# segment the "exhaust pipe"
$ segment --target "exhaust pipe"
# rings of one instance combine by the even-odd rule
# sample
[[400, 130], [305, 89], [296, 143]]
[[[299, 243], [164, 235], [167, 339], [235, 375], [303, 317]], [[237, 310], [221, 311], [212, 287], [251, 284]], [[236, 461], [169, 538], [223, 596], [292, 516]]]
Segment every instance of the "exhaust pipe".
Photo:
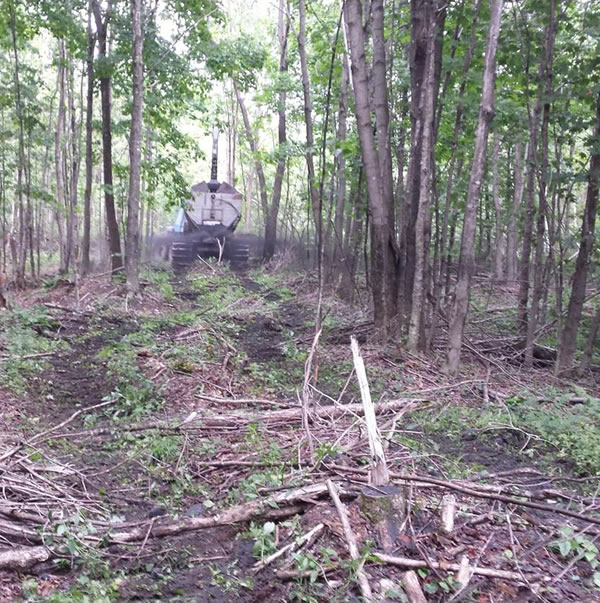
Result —
[[212, 150], [211, 173], [211, 178], [208, 184], [209, 189], [211, 193], [216, 193], [220, 183], [218, 182], [217, 178], [218, 156], [218, 144], [219, 130], [217, 126], [213, 126], [213, 143]]

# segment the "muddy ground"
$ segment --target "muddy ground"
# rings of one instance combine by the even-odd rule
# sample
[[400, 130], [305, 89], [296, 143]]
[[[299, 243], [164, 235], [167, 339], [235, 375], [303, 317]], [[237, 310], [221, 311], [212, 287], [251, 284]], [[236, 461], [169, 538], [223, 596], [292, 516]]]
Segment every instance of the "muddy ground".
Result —
[[[597, 601], [596, 542], [598, 538], [596, 432], [582, 447], [580, 417], [588, 428], [599, 429], [596, 372], [574, 383], [557, 381], [545, 365], [526, 371], [514, 359], [477, 352], [467, 356], [461, 381], [450, 381], [439, 372], [444, 341], [435, 342], [431, 358], [411, 357], [399, 342], [383, 345], [363, 309], [351, 308], [328, 292], [324, 297], [323, 331], [308, 369], [307, 360], [315, 336], [316, 284], [311, 275], [261, 269], [237, 272], [209, 263], [182, 275], [149, 268], [139, 300], [126, 299], [122, 286], [102, 278], [85, 280], [80, 287], [54, 281], [14, 299], [14, 311], [3, 313], [0, 339], [3, 471], [0, 530], [3, 550], [45, 547], [49, 558], [22, 570], [5, 568], [0, 575], [1, 601], [360, 601], [357, 572], [363, 565], [376, 595], [390, 601], [407, 599], [400, 582], [405, 568], [378, 562], [374, 553], [382, 548], [377, 530], [359, 509], [370, 451], [359, 416], [328, 418], [327, 410], [361, 401], [352, 366], [349, 336], [359, 336], [374, 401], [401, 401], [394, 411], [379, 418], [390, 469], [397, 474], [428, 477], [439, 483], [402, 479], [411, 511], [391, 550], [392, 555], [425, 562], [417, 575], [429, 601]], [[157, 537], [154, 530], [179, 518], [200, 518], [301, 486], [321, 483], [332, 478], [342, 491], [359, 544], [361, 562], [351, 561], [337, 512], [327, 494], [297, 500], [297, 508], [271, 519], [267, 507], [252, 520]], [[463, 589], [445, 565], [465, 558], [475, 567], [512, 573], [512, 577], [471, 576]], [[293, 542], [321, 522], [324, 526], [318, 538], [256, 571], [270, 553]], [[438, 527], [442, 497], [451, 493], [457, 498], [456, 527], [447, 534]], [[127, 528], [145, 529], [145, 537], [129, 545], [111, 542], [111, 534]], [[497, 299], [482, 289], [481, 315], [506, 303], [510, 290], [499, 291]], [[478, 340], [494, 338], [512, 317], [494, 314]], [[299, 408], [304, 401], [312, 413], [308, 433]], [[552, 512], [553, 507], [571, 510], [577, 517]]]

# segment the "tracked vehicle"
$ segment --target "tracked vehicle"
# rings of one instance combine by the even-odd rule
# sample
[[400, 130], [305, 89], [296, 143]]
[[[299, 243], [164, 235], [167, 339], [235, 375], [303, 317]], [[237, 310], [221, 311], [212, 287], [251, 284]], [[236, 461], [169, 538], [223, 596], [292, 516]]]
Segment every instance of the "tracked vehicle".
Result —
[[179, 211], [169, 237], [171, 261], [173, 268], [180, 270], [189, 266], [199, 258], [216, 258], [228, 260], [235, 268], [247, 266], [249, 251], [248, 245], [236, 238], [233, 234], [242, 216], [241, 212], [243, 199], [242, 194], [231, 185], [217, 180], [218, 128], [213, 128], [213, 138], [211, 172], [210, 180], [201, 182], [191, 187], [192, 196]]

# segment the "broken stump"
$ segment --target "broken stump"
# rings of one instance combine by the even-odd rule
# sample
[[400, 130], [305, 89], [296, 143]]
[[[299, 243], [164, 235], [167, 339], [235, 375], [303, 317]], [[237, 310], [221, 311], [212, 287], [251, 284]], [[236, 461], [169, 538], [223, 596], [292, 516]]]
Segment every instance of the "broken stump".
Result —
[[402, 532], [407, 514], [407, 505], [405, 488], [390, 484], [378, 486], [367, 486], [362, 489], [359, 498], [359, 504], [362, 514], [376, 529], [381, 546], [386, 553], [393, 550], [395, 541]]

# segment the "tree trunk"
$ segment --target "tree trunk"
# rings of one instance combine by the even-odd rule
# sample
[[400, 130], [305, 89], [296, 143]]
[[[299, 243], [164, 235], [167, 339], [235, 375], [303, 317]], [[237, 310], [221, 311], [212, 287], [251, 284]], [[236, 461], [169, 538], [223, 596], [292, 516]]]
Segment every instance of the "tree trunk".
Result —
[[[565, 322], [560, 336], [557, 361], [555, 369], [556, 374], [565, 373], [573, 368], [575, 357], [577, 337], [585, 296], [588, 268], [593, 248], [596, 214], [597, 210], [600, 174], [600, 149], [597, 143], [592, 147], [586, 199], [579, 249], [573, 279], [572, 290]], [[596, 121], [594, 135], [596, 141], [600, 139], [600, 92], [597, 97], [596, 110]]]
[[83, 232], [81, 252], [81, 272], [82, 276], [88, 273], [90, 268], [90, 242], [91, 220], [91, 202], [93, 167], [93, 157], [92, 153], [93, 135], [93, 110], [94, 88], [94, 66], [93, 62], [96, 37], [92, 32], [91, 27], [91, 1], [88, 10], [88, 14], [87, 37], [88, 43], [86, 63], [87, 69], [86, 125], [85, 162], [85, 183], [83, 217]]
[[[81, 129], [80, 127], [81, 121], [78, 126], [75, 104], [75, 88], [73, 59], [72, 55], [69, 59], [68, 82], [69, 115], [70, 117], [70, 149], [71, 153], [69, 171], [70, 175], [69, 198], [67, 210], [67, 250], [68, 266], [74, 266], [78, 260], [78, 218], [77, 214], [78, 196], [78, 188], [81, 157]], [[84, 112], [81, 106], [81, 114]]]
[[464, 327], [469, 303], [471, 279], [474, 269], [474, 255], [473, 251], [476, 227], [476, 215], [485, 163], [489, 125], [493, 115], [495, 76], [495, 58], [501, 18], [503, 0], [491, 0], [491, 12], [484, 63], [482, 95], [475, 141], [474, 155], [467, 197], [462, 237], [457, 286], [449, 323], [448, 352], [445, 371], [454, 377], [458, 372], [460, 363], [460, 355], [464, 333]]
[[517, 142], [515, 146], [514, 173], [514, 182], [513, 201], [508, 228], [506, 250], [506, 274], [508, 282], [514, 282], [517, 275], [517, 257], [516, 253], [518, 234], [518, 219], [520, 212], [523, 194], [523, 175], [521, 162], [522, 150], [522, 142]]
[[92, 0], [92, 6], [96, 23], [99, 47], [99, 57], [103, 62], [103, 70], [100, 78], [102, 122], [103, 158], [105, 212], [111, 262], [111, 270], [113, 274], [123, 267], [119, 229], [115, 207], [113, 187], [112, 140], [111, 95], [111, 77], [107, 70], [106, 60], [107, 56], [107, 31], [113, 2], [109, 2], [104, 22], [102, 18], [99, 0]]
[[316, 232], [317, 263], [319, 274], [319, 281], [321, 281], [322, 256], [323, 244], [323, 231], [322, 200], [316, 185], [316, 181], [313, 156], [314, 150], [314, 140], [312, 114], [312, 104], [310, 90], [310, 83], [306, 52], [306, 11], [305, 0], [299, 0], [299, 12], [298, 51], [300, 59], [304, 104], [304, 113], [306, 132], [306, 157], [309, 191]]
[[[336, 160], [336, 203], [334, 221], [334, 236], [335, 242], [332, 248], [332, 255], [330, 261], [334, 276], [334, 280], [337, 282], [345, 268], [343, 264], [344, 249], [343, 240], [344, 212], [346, 200], [346, 188], [345, 157], [341, 150], [337, 153]], [[342, 59], [342, 73], [338, 114], [337, 143], [342, 142], [346, 139], [347, 129], [348, 97], [349, 71], [347, 56], [343, 54]]]
[[541, 131], [541, 159], [539, 183], [539, 202], [537, 220], [534, 277], [531, 306], [528, 318], [525, 351], [525, 366], [531, 366], [533, 361], [533, 347], [538, 320], [539, 306], [544, 284], [543, 274], [544, 270], [545, 238], [547, 215], [548, 147], [548, 131], [550, 119], [550, 107], [552, 91], [554, 44], [557, 27], [555, 15], [555, 6], [556, 0], [549, 0], [549, 21], [546, 31], [546, 38], [544, 64], [544, 90], [543, 95], [544, 101]]
[[[275, 252], [275, 246], [277, 235], [277, 226], [286, 161], [287, 151], [286, 122], [286, 89], [282, 87], [279, 94], [278, 117], [278, 159], [273, 187], [273, 192], [270, 206], [265, 216], [265, 243], [263, 251], [263, 258], [266, 262], [271, 259]], [[284, 82], [287, 71], [287, 46], [289, 27], [289, 19], [285, 17], [286, 11], [284, 0], [280, 0], [278, 26], [278, 36], [280, 48], [280, 55], [279, 70], [281, 82]]]
[[[432, 189], [433, 176], [432, 169], [434, 122], [435, 68], [434, 38], [435, 32], [435, 18], [433, 12], [426, 17], [428, 48], [424, 79], [420, 94], [421, 100], [415, 132], [421, 144], [420, 155], [420, 165], [413, 168], [419, 170], [419, 194], [416, 208], [417, 214], [414, 231], [414, 265], [413, 286], [410, 306], [411, 310], [408, 333], [408, 349], [413, 353], [424, 351], [425, 343], [422, 339], [422, 329], [423, 307], [425, 299], [425, 275], [427, 258], [426, 233], [426, 223], [429, 218], [429, 202]], [[426, 14], [433, 10], [431, 6]]]
[[55, 214], [58, 233], [59, 254], [60, 256], [59, 273], [63, 274], [67, 272], [69, 267], [67, 257], [66, 240], [67, 236], [66, 219], [65, 213], [66, 205], [65, 177], [64, 168], [64, 157], [65, 151], [63, 140], [65, 125], [65, 56], [64, 41], [59, 41], [58, 72], [58, 92], [59, 98], [58, 102], [55, 132], [55, 175], [56, 207]]
[[[20, 80], [20, 65], [17, 44], [16, 10], [14, 2], [10, 2], [10, 25], [12, 46], [14, 61], [15, 106], [18, 123], [18, 145], [16, 205], [17, 213], [13, 219], [10, 237], [14, 280], [17, 287], [21, 288], [25, 287], [25, 266], [24, 255], [26, 248], [24, 236], [24, 227], [23, 184], [26, 159], [25, 157], [24, 120]], [[15, 233], [16, 218], [17, 214], [19, 221], [19, 234]]]
[[234, 89], [244, 124], [246, 135], [253, 157], [259, 185], [259, 190], [261, 205], [265, 219], [265, 238], [263, 252], [263, 260], [268, 261], [272, 255], [267, 258], [264, 251], [275, 249], [275, 242], [276, 232], [268, 231], [266, 227], [266, 220], [269, 213], [269, 206], [266, 187], [266, 181], [262, 162], [259, 157], [259, 151], [257, 142], [252, 130], [247, 109], [243, 98], [239, 90], [237, 83], [233, 80]]
[[494, 260], [494, 277], [496, 281], [502, 281], [504, 277], [503, 255], [504, 249], [503, 235], [504, 231], [502, 210], [499, 192], [499, 162], [500, 136], [497, 130], [494, 134], [494, 142], [492, 160], [492, 192], [495, 214], [495, 223]]
[[143, 94], [143, 30], [142, 26], [143, 0], [131, 0], [131, 11], [133, 36], [132, 45], [132, 70], [133, 74], [131, 124], [129, 147], [130, 162], [127, 225], [127, 233], [125, 243], [125, 250], [127, 289], [128, 293], [135, 295], [139, 293], [139, 216], [141, 173]]
[[366, 178], [371, 228], [371, 265], [370, 276], [373, 299], [375, 326], [387, 329], [395, 312], [395, 302], [397, 291], [392, 289], [392, 284], [384, 278], [393, 262], [391, 254], [389, 212], [383, 194], [380, 172], [380, 162], [371, 123], [371, 110], [369, 96], [369, 84], [365, 52], [365, 44], [360, 0], [347, 0], [344, 6], [344, 15], [350, 52], [356, 115], [363, 166]]
[[386, 66], [387, 68], [386, 47], [384, 32], [384, 0], [373, 0], [371, 6], [373, 41], [373, 105], [376, 122], [376, 139], [380, 174], [383, 209], [387, 215], [386, 232], [381, 235], [388, 238], [382, 244], [388, 248], [382, 250], [385, 285], [383, 293], [387, 297], [386, 302], [390, 320], [397, 315], [398, 288], [397, 249], [395, 234], [395, 223], [392, 158], [390, 140], [390, 121]]

